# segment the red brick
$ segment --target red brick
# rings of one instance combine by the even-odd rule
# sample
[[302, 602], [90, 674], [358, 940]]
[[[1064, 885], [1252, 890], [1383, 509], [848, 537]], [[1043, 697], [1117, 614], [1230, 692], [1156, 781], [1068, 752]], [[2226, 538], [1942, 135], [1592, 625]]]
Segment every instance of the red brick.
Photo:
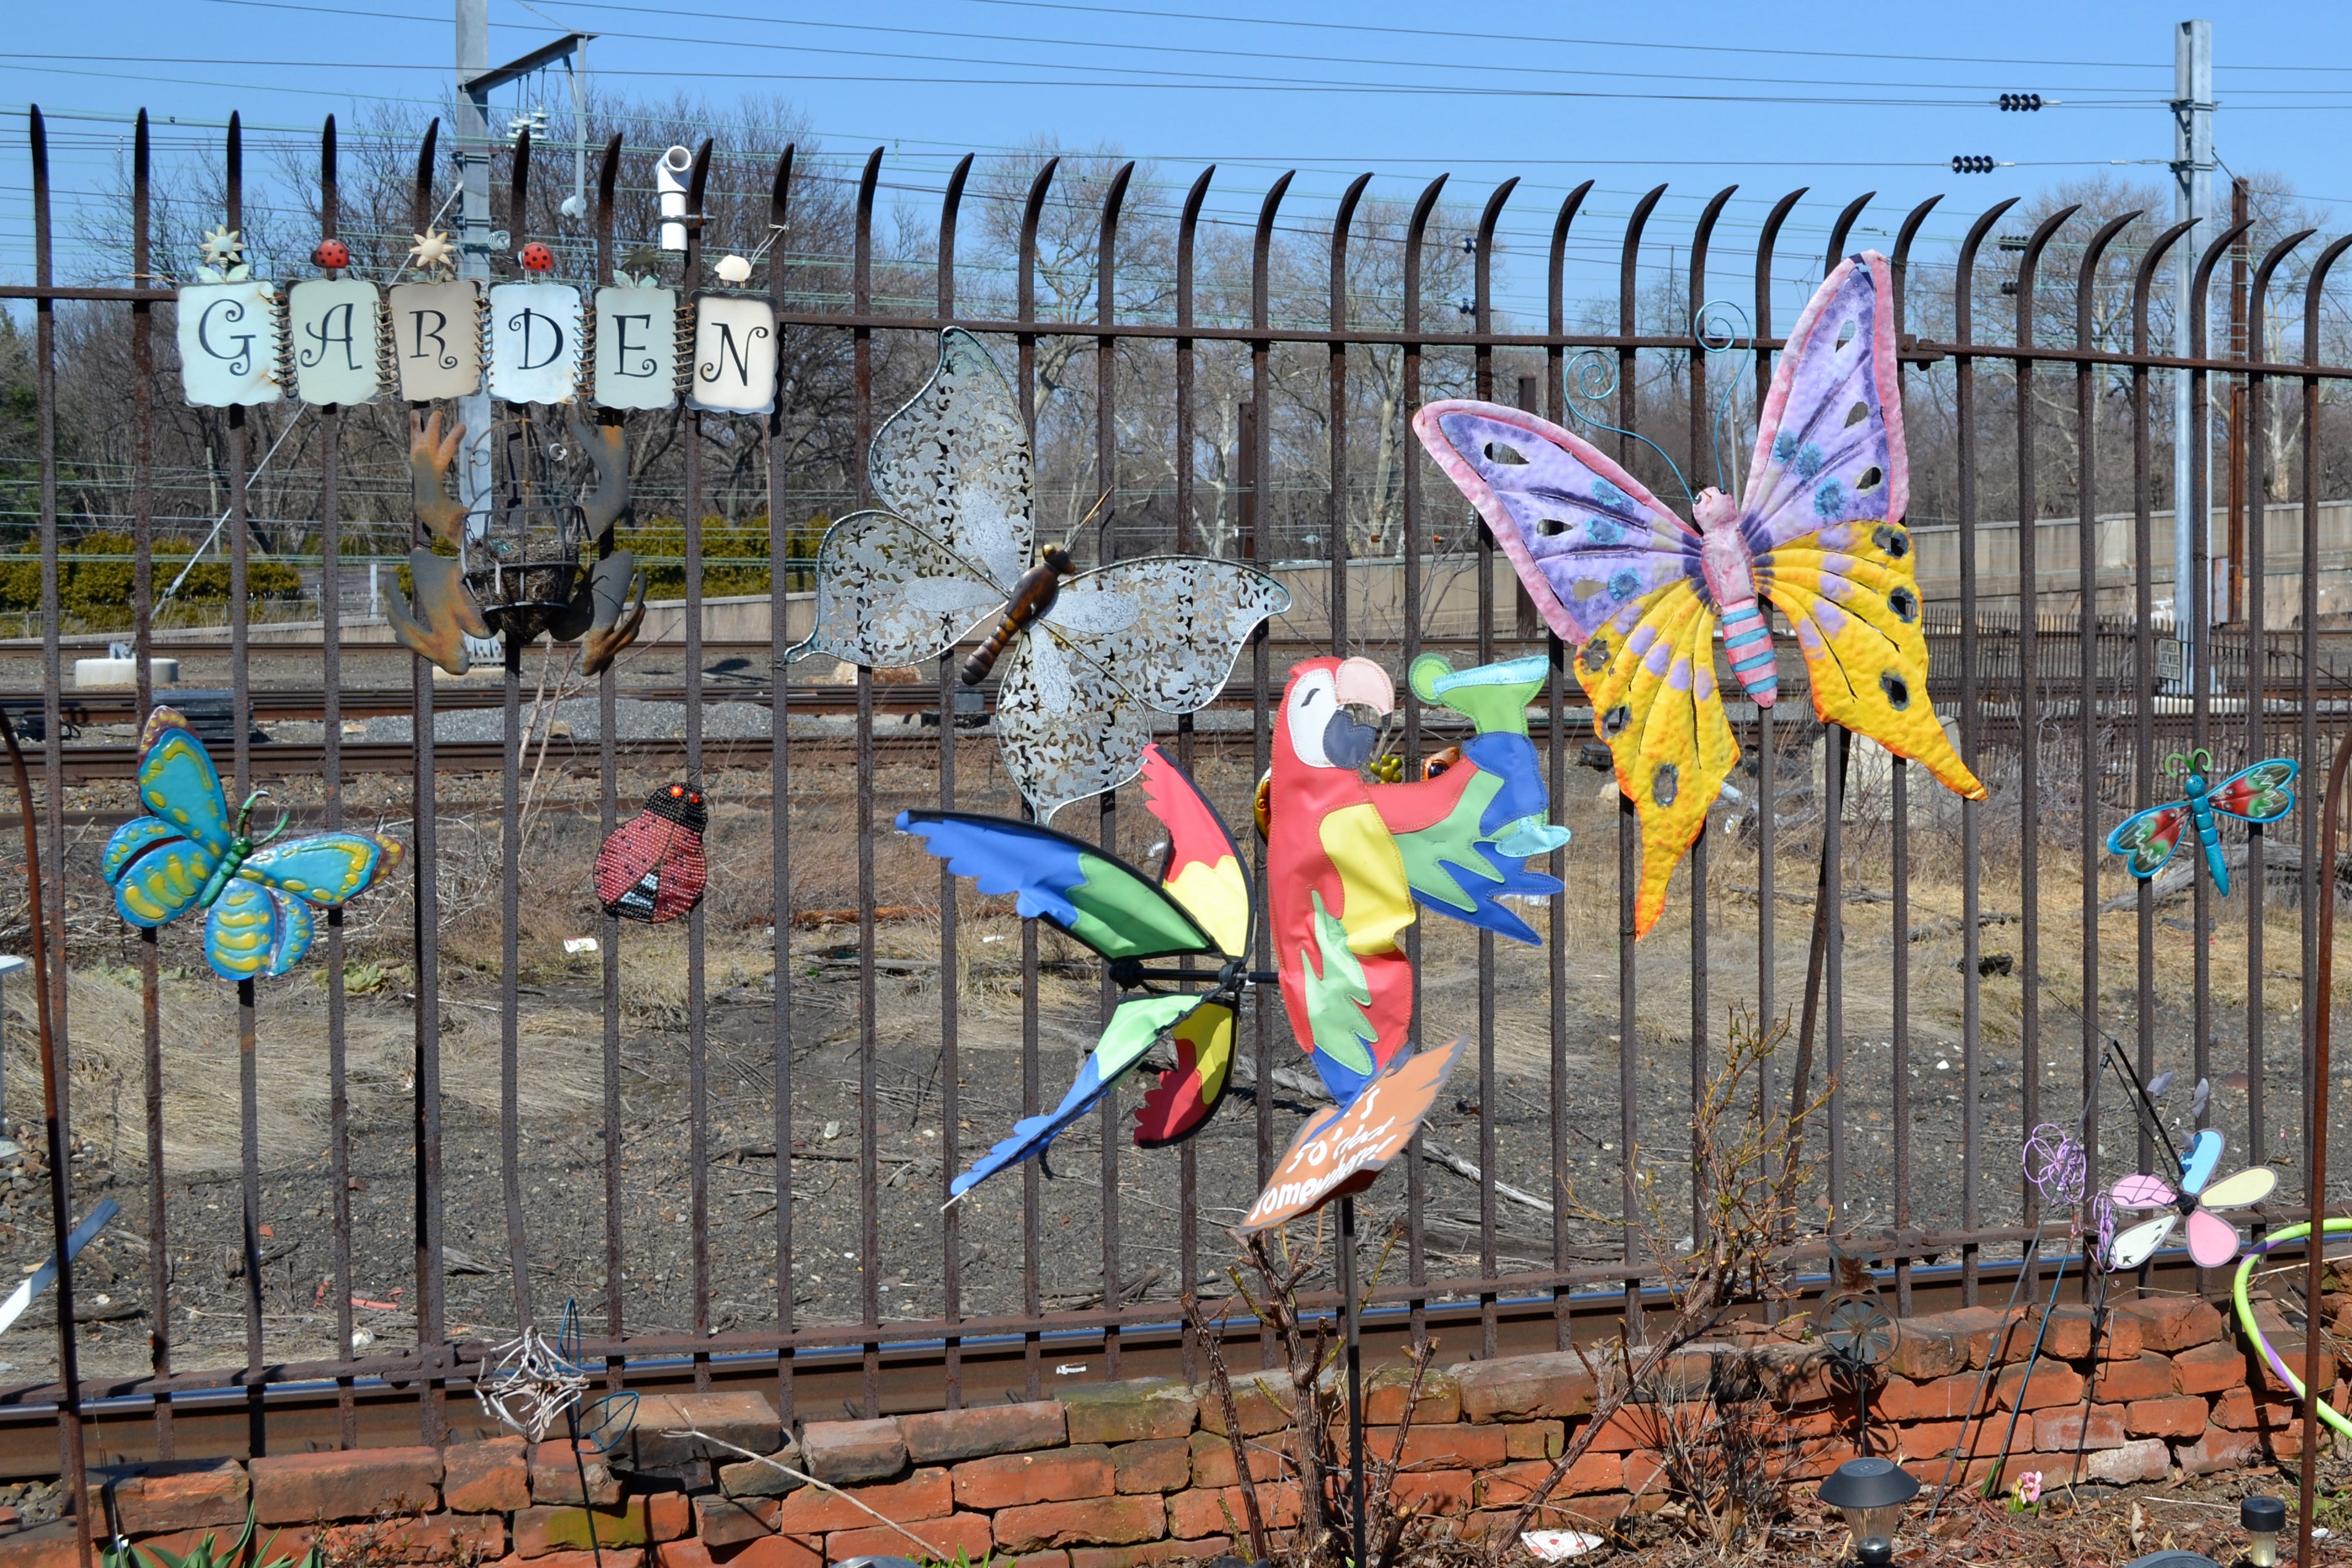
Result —
[[[946, 1518], [953, 1510], [949, 1471], [940, 1469], [919, 1469], [911, 1478], [898, 1483], [857, 1488], [850, 1495], [887, 1519], [907, 1521]], [[803, 1489], [781, 1500], [777, 1521], [778, 1531], [790, 1534], [810, 1534], [862, 1528], [874, 1522], [873, 1517], [844, 1498], [814, 1489]]]
[[796, 1472], [804, 1469], [805, 1458], [797, 1442], [788, 1442], [765, 1458], [775, 1461], [772, 1464], [751, 1458], [718, 1467], [717, 1477], [722, 1490], [730, 1496], [781, 1497], [806, 1484]]
[[518, 1435], [483, 1440], [451, 1443], [444, 1451], [443, 1499], [446, 1509], [457, 1513], [510, 1512], [530, 1505], [526, 1441]]
[[2094, 1396], [2102, 1402], [2129, 1402], [2163, 1397], [2173, 1392], [2173, 1366], [2169, 1358], [2158, 1353], [2145, 1352], [2134, 1360], [2105, 1363], [2097, 1368], [2094, 1380]]
[[1459, 1383], [1463, 1411], [1474, 1422], [1537, 1418], [1564, 1418], [1588, 1414], [1592, 1408], [1596, 1391], [1593, 1377], [1578, 1356], [1566, 1353], [1550, 1353], [1472, 1363], [1451, 1369]]
[[717, 1559], [713, 1556], [710, 1544], [703, 1540], [692, 1537], [661, 1543], [653, 1550], [653, 1568], [717, 1568]]
[[1972, 1327], [1957, 1321], [1954, 1313], [1924, 1314], [1903, 1322], [1886, 1364], [1893, 1375], [1915, 1382], [1927, 1382], [1961, 1372], [1969, 1365], [1969, 1341]]
[[2152, 1437], [2129, 1440], [2117, 1448], [2089, 1454], [2084, 1469], [2089, 1479], [2115, 1484], [2162, 1480], [2169, 1471], [2170, 1457], [2166, 1444], [2159, 1438]]
[[[2059, 1360], [2078, 1361], [2091, 1356], [2094, 1312], [2086, 1304], [2060, 1306], [2049, 1313], [2048, 1327], [2042, 1333], [2042, 1353]], [[2109, 1313], [2099, 1337], [2099, 1359], [2123, 1361], [2137, 1358], [2144, 1347], [2142, 1326], [2137, 1317]], [[2029, 1343], [2017, 1347], [2021, 1356], [2030, 1346]]]
[[2025, 1311], [1980, 1306], [1955, 1309], [1945, 1314], [1964, 1331], [1970, 1367], [1979, 1369], [1997, 1361], [2021, 1360], [2032, 1344], [2031, 1328], [2025, 1329], [2020, 1343], [2020, 1328], [2030, 1321]]
[[[1289, 1426], [1297, 1392], [1286, 1368], [1267, 1368], [1231, 1376], [1230, 1385], [1236, 1415], [1244, 1436], [1258, 1436]], [[1213, 1391], [1205, 1391], [1199, 1404], [1198, 1417], [1201, 1429], [1223, 1436], [1229, 1429], [1223, 1398]]]
[[[1478, 1477], [1477, 1500], [1482, 1508], [1522, 1505], [1553, 1469], [1552, 1463], [1532, 1461], [1507, 1465], [1484, 1473]], [[1623, 1477], [1623, 1460], [1619, 1453], [1585, 1453], [1551, 1490], [1554, 1497], [1605, 1492], [1619, 1490]]]
[[2244, 1356], [2234, 1345], [2218, 1342], [2197, 1345], [2173, 1356], [2175, 1390], [2189, 1395], [2211, 1395], [2245, 1385], [2247, 1369]]
[[2035, 1448], [2049, 1452], [2071, 1452], [2079, 1446], [2095, 1450], [2120, 1447], [2126, 1439], [2123, 1405], [2093, 1405], [2086, 1423], [2080, 1404], [2063, 1409], [2046, 1409], [2036, 1415], [2032, 1427]]
[[693, 1534], [711, 1548], [719, 1550], [773, 1535], [779, 1505], [775, 1500], [756, 1498], [738, 1499], [717, 1495], [700, 1495], [692, 1500], [696, 1518]]
[[386, 1508], [430, 1511], [437, 1506], [443, 1458], [437, 1447], [408, 1447], [290, 1455], [257, 1458], [250, 1465], [255, 1506], [261, 1523], [308, 1522], [315, 1519], [369, 1519]]
[[[824, 1568], [826, 1560], [821, 1547], [804, 1539], [778, 1535], [757, 1540], [726, 1555], [726, 1568]], [[686, 1542], [670, 1542], [660, 1549], [666, 1552], [682, 1547]], [[903, 1549], [891, 1554], [905, 1555]]]
[[1565, 1442], [1565, 1424], [1559, 1419], [1504, 1424], [1501, 1428], [1506, 1437], [1506, 1457], [1509, 1459], [1557, 1458]]
[[591, 1550], [590, 1531], [592, 1516], [595, 1545], [644, 1546], [653, 1539], [646, 1498], [637, 1496], [612, 1508], [583, 1509], [576, 1505], [541, 1505], [517, 1511], [513, 1519], [515, 1552], [522, 1557], [537, 1557], [561, 1550]]
[[[519, 1555], [511, 1555], [499, 1560], [488, 1568], [597, 1568], [598, 1555], [587, 1550], [574, 1552], [559, 1552], [526, 1560]], [[601, 1562], [607, 1568], [645, 1568], [646, 1554], [643, 1549], [604, 1547], [601, 1553]]]
[[[1366, 1381], [1364, 1394], [1365, 1420], [1368, 1425], [1391, 1426], [1401, 1424], [1407, 1393], [1412, 1381], [1410, 1369], [1392, 1365], [1375, 1370]], [[1462, 1406], [1460, 1384], [1451, 1373], [1432, 1366], [1424, 1372], [1413, 1416], [1414, 1424], [1447, 1425], [1460, 1421]]]
[[69, 1520], [59, 1520], [0, 1539], [0, 1564], [7, 1568], [82, 1568], [82, 1561], [73, 1525]]
[[[483, 1562], [502, 1556], [507, 1546], [505, 1521], [492, 1513], [405, 1518], [337, 1527], [326, 1531], [320, 1543], [331, 1555], [363, 1555], [369, 1562], [448, 1563], [467, 1558]], [[268, 1553], [274, 1560], [289, 1556], [283, 1542]]]
[[[1238, 1479], [1229, 1437], [1203, 1432], [1194, 1434], [1190, 1442], [1192, 1486], [1212, 1489], [1236, 1485]], [[1247, 1442], [1246, 1448], [1252, 1479], [1262, 1481], [1276, 1479], [1283, 1474], [1284, 1458], [1279, 1449], [1260, 1442]]]
[[[1416, 1424], [1406, 1434], [1402, 1463], [1406, 1465], [1439, 1464], [1476, 1469], [1505, 1463], [1508, 1457], [1507, 1430], [1504, 1427], [1463, 1425], [1426, 1426]], [[1386, 1462], [1396, 1448], [1396, 1427], [1368, 1427], [1365, 1435], [1366, 1453]], [[1343, 1452], [1346, 1440], [1344, 1422], [1334, 1437]]]
[[110, 1481], [120, 1526], [130, 1535], [221, 1525], [241, 1526], [247, 1515], [248, 1487], [245, 1469], [236, 1461], [225, 1458], [91, 1469], [87, 1494], [92, 1521], [107, 1518], [102, 1493]]
[[[567, 1503], [576, 1506], [589, 1500], [599, 1506], [615, 1506], [621, 1499], [621, 1483], [614, 1474], [607, 1458], [591, 1441], [580, 1441], [576, 1454], [562, 1441], [541, 1442], [529, 1468], [530, 1500], [544, 1504]], [[583, 1495], [581, 1479], [584, 1471], [588, 1490], [585, 1500]]]
[[[1959, 1420], [1938, 1423], [1920, 1423], [1897, 1429], [1897, 1439], [1906, 1457], [1940, 1456], [1954, 1452], [1967, 1429], [1967, 1453], [1970, 1458], [1995, 1455], [2002, 1451], [2002, 1439], [2009, 1427], [2009, 1411], [1990, 1412], [1973, 1422]], [[2030, 1433], [2030, 1424], [2021, 1417], [2020, 1427]]]
[[1157, 1564], [1187, 1563], [1213, 1558], [1224, 1552], [1232, 1544], [1231, 1537], [1219, 1536], [1194, 1541], [1170, 1540], [1120, 1546], [1074, 1548], [1066, 1554], [1070, 1568], [1157, 1568]]
[[2259, 1451], [2259, 1441], [2253, 1434], [2210, 1427], [2195, 1443], [2179, 1445], [2176, 1449], [2176, 1458], [2183, 1470], [2191, 1475], [2202, 1475], [2241, 1468], [2253, 1461]]
[[[984, 1563], [992, 1545], [988, 1515], [961, 1512], [950, 1518], [926, 1521], [909, 1525], [908, 1529], [931, 1547], [939, 1562], [950, 1561], [960, 1551], [970, 1563]], [[867, 1528], [830, 1532], [825, 1538], [824, 1560], [835, 1563], [860, 1555], [912, 1556], [908, 1537], [886, 1526], [873, 1525]], [[729, 1568], [742, 1561], [740, 1557], [730, 1560]]]
[[1037, 1503], [1002, 1509], [994, 1514], [992, 1529], [998, 1545], [1015, 1552], [1076, 1545], [1118, 1545], [1159, 1539], [1166, 1535], [1167, 1510], [1158, 1496], [1097, 1497], [1078, 1500]]
[[2167, 1397], [2131, 1402], [2126, 1407], [2126, 1430], [2134, 1437], [2189, 1438], [2200, 1434], [2208, 1424], [2209, 1407], [2206, 1399], [2192, 1396], [2171, 1396]]
[[1122, 1494], [1161, 1493], [1181, 1490], [1192, 1482], [1192, 1458], [1188, 1441], [1179, 1437], [1118, 1444], [1109, 1449], [1116, 1491]]
[[1959, 1373], [1922, 1383], [1890, 1377], [1872, 1400], [1874, 1413], [1879, 1419], [1899, 1423], [1957, 1418], [1966, 1416], [1978, 1393], [1979, 1376]]
[[1391, 1495], [1396, 1506], [1412, 1508], [1424, 1515], [1457, 1515], [1468, 1512], [1475, 1487], [1472, 1471], [1465, 1470], [1408, 1470], [1394, 1477]]
[[1592, 1453], [1622, 1453], [1657, 1446], [1666, 1434], [1665, 1417], [1658, 1406], [1628, 1406], [1614, 1413], [1593, 1437], [1586, 1451]]
[[1173, 1379], [1153, 1378], [1071, 1387], [1057, 1394], [1066, 1414], [1066, 1438], [1071, 1444], [1097, 1443], [1112, 1444], [1188, 1437], [1201, 1410], [1194, 1390]]
[[[1172, 1536], [1192, 1539], [1237, 1534], [1246, 1531], [1247, 1516], [1239, 1487], [1211, 1490], [1196, 1490], [1174, 1495], [1167, 1502], [1168, 1532]], [[1296, 1485], [1288, 1483], [1259, 1484], [1255, 1489], [1264, 1522], [1271, 1528], [1287, 1528], [1297, 1523], [1298, 1505]]]
[[2248, 1388], [2227, 1390], [2213, 1402], [2212, 1425], [2234, 1429], [2274, 1432], [2296, 1426], [2300, 1420], [2300, 1406], [2288, 1397], [2265, 1396], [2259, 1398]]
[[1013, 1568], [1068, 1568], [1070, 1553], [1066, 1550], [1056, 1550], [1023, 1554], [1007, 1560]]
[[2192, 1296], [2145, 1296], [2118, 1303], [2114, 1310], [2118, 1316], [2130, 1317], [2140, 1326], [2144, 1348], [2170, 1354], [2207, 1344], [2222, 1337], [2225, 1324], [2221, 1313], [2209, 1302]]
[[652, 1541], [660, 1542], [677, 1539], [691, 1534], [693, 1528], [693, 1515], [688, 1497], [683, 1492], [656, 1492], [646, 1498], [648, 1528]]
[[835, 1485], [891, 1479], [907, 1467], [908, 1456], [903, 1436], [896, 1420], [887, 1419], [809, 1423], [803, 1427], [800, 1439], [810, 1475]]
[[1114, 1492], [1116, 1477], [1110, 1450], [1097, 1444], [1042, 1453], [1016, 1453], [968, 1460], [954, 1467], [952, 1477], [953, 1500], [960, 1507], [988, 1511], [1017, 1506], [1108, 1496]]
[[1048, 1400], [1022, 1404], [980, 1406], [959, 1410], [909, 1415], [898, 1418], [908, 1458], [919, 1464], [948, 1462], [1057, 1447], [1066, 1441], [1065, 1407], [1058, 1402]]
[[1629, 1494], [1638, 1495], [1663, 1489], [1668, 1484], [1666, 1465], [1662, 1455], [1650, 1451], [1638, 1451], [1624, 1455], [1622, 1489]]
[[[673, 1471], [689, 1463], [740, 1458], [719, 1442], [757, 1453], [772, 1452], [782, 1440], [777, 1410], [763, 1395], [743, 1390], [698, 1392], [688, 1391], [641, 1394], [630, 1434], [636, 1469], [643, 1471]], [[698, 1430], [716, 1442], [684, 1435], [689, 1428]]]
[[2029, 1364], [2017, 1365], [1995, 1374], [1994, 1403], [2001, 1408], [2020, 1408], [2029, 1411], [2081, 1402], [2084, 1392], [2084, 1377], [2066, 1364], [2044, 1358]]

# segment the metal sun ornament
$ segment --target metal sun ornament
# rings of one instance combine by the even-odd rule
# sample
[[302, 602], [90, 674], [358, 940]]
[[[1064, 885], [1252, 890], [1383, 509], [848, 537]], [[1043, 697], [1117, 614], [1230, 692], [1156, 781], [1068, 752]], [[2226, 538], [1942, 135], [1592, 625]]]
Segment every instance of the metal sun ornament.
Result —
[[428, 227], [425, 232], [413, 235], [414, 243], [407, 255], [408, 265], [422, 273], [441, 272], [454, 274], [457, 264], [457, 250], [449, 233]]
[[198, 274], [204, 281], [213, 283], [235, 283], [248, 280], [252, 271], [245, 257], [245, 246], [240, 232], [223, 224], [205, 234], [199, 248], [203, 264]]

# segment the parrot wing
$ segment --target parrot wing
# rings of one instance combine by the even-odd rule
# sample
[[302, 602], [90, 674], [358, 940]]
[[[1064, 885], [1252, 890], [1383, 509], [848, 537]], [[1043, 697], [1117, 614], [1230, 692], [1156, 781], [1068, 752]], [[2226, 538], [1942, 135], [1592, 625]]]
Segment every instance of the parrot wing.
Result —
[[1528, 736], [1499, 730], [1474, 736], [1462, 746], [1463, 759], [1434, 778], [1415, 783], [1369, 786], [1370, 798], [1396, 842], [1417, 902], [1471, 925], [1535, 945], [1540, 937], [1519, 915], [1498, 901], [1505, 896], [1549, 897], [1562, 892], [1562, 883], [1550, 876], [1525, 870], [1524, 823], [1541, 820], [1549, 803], [1535, 749]]
[[1094, 1051], [1088, 1055], [1059, 1105], [1053, 1112], [1019, 1120], [1009, 1137], [999, 1142], [950, 1183], [950, 1193], [957, 1198], [993, 1173], [1037, 1155], [1063, 1130], [1107, 1095], [1162, 1033], [1181, 1025], [1186, 1017], [1207, 999], [1197, 995], [1144, 997], [1125, 1001], [1117, 1009]]
[[946, 860], [954, 875], [972, 878], [980, 892], [994, 896], [1014, 894], [1022, 917], [1045, 919], [1112, 962], [1221, 953], [1219, 943], [1152, 878], [1098, 847], [1037, 824], [950, 811], [907, 810], [897, 817], [898, 830], [920, 838], [929, 852]]

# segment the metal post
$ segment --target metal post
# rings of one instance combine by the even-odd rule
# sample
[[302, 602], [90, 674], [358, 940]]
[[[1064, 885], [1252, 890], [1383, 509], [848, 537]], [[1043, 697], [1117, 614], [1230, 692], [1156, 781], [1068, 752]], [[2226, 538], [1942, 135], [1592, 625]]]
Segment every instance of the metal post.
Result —
[[[1340, 1287], [1346, 1351], [1351, 1526], [1354, 1568], [1364, 1568], [1367, 1562], [1363, 1410], [1360, 1377], [1360, 1319], [1357, 1278], [1357, 1238], [1355, 1200], [1350, 1195], [1339, 1199], [1339, 1238]], [[1409, 1423], [1412, 1415], [1409, 1408], [1401, 1418]]]
[[[453, 141], [462, 188], [458, 224], [458, 275], [486, 287], [490, 277], [489, 136], [488, 100], [488, 0], [455, 0], [457, 85], [453, 108], [456, 133]], [[490, 473], [488, 437], [493, 414], [486, 381], [483, 386], [458, 400], [457, 416], [467, 434], [457, 469], [457, 496], [468, 512], [467, 532], [477, 538], [487, 526]]]
[[[2175, 149], [2171, 167], [2175, 177], [2174, 218], [2195, 222], [2174, 275], [2174, 354], [2189, 356], [2192, 260], [2210, 240], [2211, 180], [2213, 169], [2211, 23], [2190, 19], [2176, 25]], [[2192, 496], [2192, 443], [2202, 434], [2192, 431], [2190, 373], [2174, 372], [2174, 508], [2173, 599], [2176, 635], [2182, 644], [2181, 666], [2185, 679], [2189, 667], [2191, 592], [2187, 582], [2193, 551], [2192, 516], [2198, 528], [2210, 526], [2210, 496]]]

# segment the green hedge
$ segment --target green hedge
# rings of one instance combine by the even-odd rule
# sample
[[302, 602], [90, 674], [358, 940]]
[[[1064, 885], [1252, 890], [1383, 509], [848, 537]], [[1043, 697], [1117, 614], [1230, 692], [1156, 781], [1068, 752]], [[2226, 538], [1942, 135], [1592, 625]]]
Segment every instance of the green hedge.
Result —
[[[769, 524], [765, 515], [736, 525], [716, 516], [706, 517], [701, 528], [704, 566], [702, 592], [712, 597], [765, 593], [771, 586]], [[682, 599], [685, 590], [685, 536], [682, 523], [672, 517], [653, 517], [641, 526], [620, 529], [616, 543], [636, 553], [646, 573], [650, 596], [659, 599]], [[787, 537], [788, 573], [812, 571], [819, 543], [831, 519], [819, 514], [790, 530]]]
[[[135, 537], [127, 533], [100, 532], [80, 536], [71, 549], [59, 550], [58, 591], [61, 613], [95, 626], [128, 625], [135, 584]], [[41, 567], [37, 546], [0, 557], [0, 611], [34, 612], [41, 607]], [[175, 597], [178, 601], [224, 601], [229, 594], [230, 569], [226, 560], [209, 556], [187, 574]], [[253, 599], [299, 595], [303, 582], [297, 569], [272, 559], [257, 559], [248, 561], [247, 586]], [[160, 598], [189, 560], [189, 551], [158, 549], [152, 554], [153, 590]]]

